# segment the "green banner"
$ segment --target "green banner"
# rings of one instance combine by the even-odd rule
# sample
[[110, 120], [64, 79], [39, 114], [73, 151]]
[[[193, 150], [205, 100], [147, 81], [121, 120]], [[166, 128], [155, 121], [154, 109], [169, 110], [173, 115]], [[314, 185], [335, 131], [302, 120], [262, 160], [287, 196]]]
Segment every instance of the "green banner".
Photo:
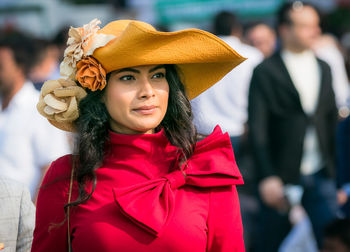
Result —
[[155, 12], [157, 16], [157, 21], [162, 24], [170, 24], [178, 22], [196, 22], [205, 21], [212, 18], [216, 13], [223, 10], [232, 11], [240, 16], [247, 17], [264, 17], [273, 14], [284, 0], [155, 0]]

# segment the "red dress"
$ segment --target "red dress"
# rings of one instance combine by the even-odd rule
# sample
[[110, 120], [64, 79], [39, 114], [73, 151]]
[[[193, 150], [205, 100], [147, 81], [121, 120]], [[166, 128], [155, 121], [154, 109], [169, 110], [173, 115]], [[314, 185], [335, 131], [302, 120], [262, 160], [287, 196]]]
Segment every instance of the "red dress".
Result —
[[[169, 143], [163, 131], [147, 135], [122, 135], [110, 133], [109, 149], [101, 167], [96, 170], [97, 182], [93, 195], [87, 202], [71, 209], [70, 226], [73, 252], [85, 251], [124, 251], [180, 252], [189, 251], [193, 252], [216, 251], [244, 251], [243, 234], [239, 203], [235, 184], [242, 184], [243, 180], [235, 162], [228, 134], [223, 134], [218, 126], [211, 135], [196, 144], [195, 152], [184, 169], [186, 177], [177, 168], [177, 149]], [[64, 221], [64, 205], [67, 201], [71, 166], [71, 156], [65, 156], [53, 162], [46, 175], [39, 193], [37, 204], [36, 222], [32, 252], [45, 251], [67, 251], [67, 223], [60, 226], [53, 225]], [[73, 188], [73, 200], [78, 196], [75, 184]]]

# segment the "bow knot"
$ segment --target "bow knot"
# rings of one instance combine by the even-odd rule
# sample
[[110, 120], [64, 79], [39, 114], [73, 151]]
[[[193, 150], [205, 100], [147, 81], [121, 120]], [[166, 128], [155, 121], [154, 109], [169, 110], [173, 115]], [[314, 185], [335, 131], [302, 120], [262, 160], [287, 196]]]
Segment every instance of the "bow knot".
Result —
[[178, 189], [184, 185], [185, 185], [186, 181], [186, 175], [184, 171], [180, 170], [177, 170], [170, 173], [165, 176], [164, 176], [167, 180], [169, 183], [172, 190]]
[[185, 185], [200, 187], [205, 187], [228, 186], [243, 183], [242, 177], [237, 167], [234, 159], [233, 152], [228, 134], [222, 134], [220, 128], [216, 127], [213, 133], [205, 139], [197, 143], [194, 154], [187, 160], [186, 173], [178, 168], [178, 161], [175, 165], [176, 170], [160, 178], [153, 179], [144, 181], [144, 182], [127, 187], [119, 188], [114, 188], [114, 195], [116, 203], [120, 208], [121, 212], [133, 222], [148, 232], [157, 236], [159, 236], [162, 231], [171, 218], [174, 212], [176, 202], [175, 191]]

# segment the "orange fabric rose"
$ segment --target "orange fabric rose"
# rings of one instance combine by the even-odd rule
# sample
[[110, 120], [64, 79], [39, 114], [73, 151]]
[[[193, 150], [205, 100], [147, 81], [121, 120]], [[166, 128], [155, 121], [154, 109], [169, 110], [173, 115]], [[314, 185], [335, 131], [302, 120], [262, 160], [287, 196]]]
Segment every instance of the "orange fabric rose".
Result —
[[88, 56], [79, 61], [77, 64], [76, 80], [84, 87], [88, 88], [93, 91], [95, 91], [98, 89], [102, 90], [106, 85], [106, 72], [102, 66], [97, 60], [92, 57]]

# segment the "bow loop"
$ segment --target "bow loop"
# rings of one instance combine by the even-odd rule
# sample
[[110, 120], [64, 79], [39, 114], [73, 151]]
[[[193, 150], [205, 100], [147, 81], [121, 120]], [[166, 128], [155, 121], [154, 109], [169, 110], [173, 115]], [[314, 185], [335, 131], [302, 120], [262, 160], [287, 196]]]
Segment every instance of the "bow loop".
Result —
[[117, 204], [120, 208], [123, 214], [130, 219], [134, 223], [150, 233], [157, 236], [161, 233], [162, 229], [170, 218], [173, 213], [174, 205], [174, 194], [171, 188], [171, 184], [169, 183], [167, 178], [163, 177], [158, 179], [145, 181], [144, 183], [139, 184], [124, 188], [114, 188], [114, 197]]

